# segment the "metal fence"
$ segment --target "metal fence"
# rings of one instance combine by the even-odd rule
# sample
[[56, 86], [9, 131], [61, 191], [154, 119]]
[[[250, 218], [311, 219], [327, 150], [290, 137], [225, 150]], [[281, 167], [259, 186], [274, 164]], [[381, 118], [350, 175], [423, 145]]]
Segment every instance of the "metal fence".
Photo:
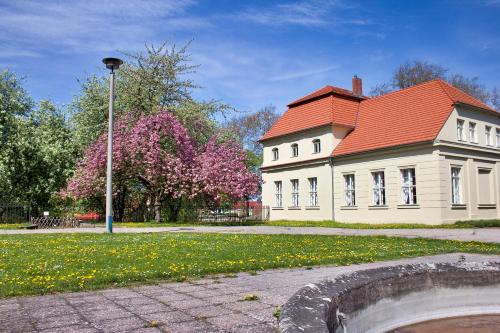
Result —
[[31, 224], [38, 229], [59, 228], [72, 228], [79, 227], [80, 223], [77, 219], [70, 217], [58, 217], [45, 216], [41, 217], [32, 217], [30, 220]]
[[269, 218], [269, 206], [255, 206], [253, 207], [247, 207], [224, 209], [220, 208], [214, 209], [204, 209], [198, 210], [197, 217], [198, 222], [223, 223], [233, 223], [258, 222], [267, 221]]
[[25, 223], [29, 222], [30, 218], [30, 210], [29, 206], [20, 204], [6, 203], [0, 203], [0, 223]]

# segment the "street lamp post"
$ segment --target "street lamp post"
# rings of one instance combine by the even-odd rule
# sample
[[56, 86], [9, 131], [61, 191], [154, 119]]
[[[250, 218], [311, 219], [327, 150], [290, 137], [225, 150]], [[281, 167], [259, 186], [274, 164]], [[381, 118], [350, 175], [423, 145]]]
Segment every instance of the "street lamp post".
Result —
[[112, 233], [113, 214], [112, 197], [112, 161], [113, 139], [113, 122], [114, 100], [114, 79], [115, 75], [114, 71], [119, 68], [123, 61], [117, 58], [105, 58], [101, 61], [106, 65], [106, 68], [110, 69], [109, 86], [110, 93], [109, 96], [109, 105], [108, 128], [108, 138], [107, 161], [107, 172], [106, 195], [106, 226], [107, 232]]

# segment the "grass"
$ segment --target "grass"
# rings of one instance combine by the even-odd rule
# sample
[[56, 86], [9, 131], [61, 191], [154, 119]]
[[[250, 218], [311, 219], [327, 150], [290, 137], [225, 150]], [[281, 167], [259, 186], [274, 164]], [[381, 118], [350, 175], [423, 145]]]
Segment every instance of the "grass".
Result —
[[242, 271], [250, 272], [281, 267], [307, 267], [319, 265], [345, 265], [435, 254], [456, 252], [500, 254], [500, 244], [419, 239], [392, 238], [381, 236], [349, 236], [289, 235], [252, 235], [177, 233], [156, 233], [152, 234], [60, 234], [8, 235], [0, 236], [0, 297], [51, 293], [55, 292], [87, 290], [167, 280], [178, 281], [221, 273], [230, 275]]
[[204, 226], [236, 226], [247, 225], [270, 226], [301, 227], [322, 227], [337, 228], [360, 229], [449, 229], [472, 228], [481, 228], [500, 227], [500, 220], [486, 220], [464, 221], [460, 221], [453, 224], [436, 225], [418, 224], [389, 223], [379, 224], [357, 223], [347, 223], [328, 220], [322, 221], [299, 221], [279, 220], [277, 221], [237, 223], [239, 222], [225, 223], [182, 223], [167, 223], [145, 222], [116, 222], [113, 226], [120, 227], [181, 227]]
[[26, 223], [0, 223], [0, 230], [5, 229], [3, 230], [10, 229], [19, 229], [27, 225]]

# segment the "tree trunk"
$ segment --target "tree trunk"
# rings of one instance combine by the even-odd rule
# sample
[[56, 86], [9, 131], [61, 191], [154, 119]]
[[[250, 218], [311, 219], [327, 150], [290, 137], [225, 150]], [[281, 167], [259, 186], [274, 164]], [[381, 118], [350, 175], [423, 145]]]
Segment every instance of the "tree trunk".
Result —
[[156, 197], [155, 198], [154, 204], [155, 220], [158, 223], [162, 222], [161, 221], [161, 203], [158, 196]]

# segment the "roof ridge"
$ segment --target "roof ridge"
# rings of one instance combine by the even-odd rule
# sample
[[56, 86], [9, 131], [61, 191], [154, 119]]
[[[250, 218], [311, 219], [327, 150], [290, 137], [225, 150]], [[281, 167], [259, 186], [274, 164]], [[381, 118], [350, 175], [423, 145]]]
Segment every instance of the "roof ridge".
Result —
[[363, 103], [363, 102], [376, 100], [387, 96], [396, 94], [401, 92], [405, 92], [409, 90], [427, 85], [436, 81], [443, 81], [440, 79], [435, 79], [427, 81], [426, 81], [409, 87], [393, 91], [387, 93], [387, 94], [371, 97], [368, 99], [363, 100], [359, 103]]
[[450, 100], [453, 104], [455, 102], [454, 100], [450, 95], [448, 91], [444, 88], [443, 83], [444, 85], [444, 80], [436, 80], [439, 85], [441, 89], [446, 95]]

